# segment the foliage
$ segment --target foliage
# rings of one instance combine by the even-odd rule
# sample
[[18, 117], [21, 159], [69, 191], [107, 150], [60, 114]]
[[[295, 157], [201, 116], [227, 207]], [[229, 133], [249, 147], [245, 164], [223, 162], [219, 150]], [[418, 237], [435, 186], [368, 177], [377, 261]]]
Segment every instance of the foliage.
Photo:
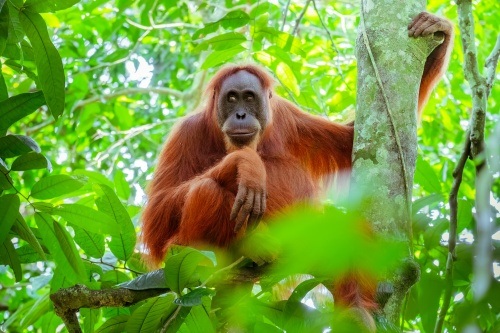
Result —
[[[62, 323], [50, 303], [49, 294], [78, 283], [97, 290], [125, 283], [147, 272], [138, 250], [139, 212], [145, 201], [144, 191], [164, 139], [175, 121], [202, 104], [201, 87], [223, 62], [254, 61], [271, 69], [281, 84], [277, 91], [306, 110], [335, 120], [351, 118], [355, 104], [356, 61], [353, 54], [359, 10], [357, 1], [321, 2], [200, 1], [104, 0], [0, 0], [0, 264], [0, 329], [12, 332], [60, 332]], [[169, 255], [163, 281], [145, 279], [147, 288], [160, 285], [176, 291], [126, 308], [81, 309], [79, 318], [85, 332], [146, 332], [169, 323], [168, 332], [207, 332], [218, 329], [226, 322], [253, 326], [254, 331], [313, 331], [328, 326], [339, 329], [340, 318], [331, 314], [332, 303], [326, 291], [308, 292], [320, 283], [329, 284], [325, 279], [355, 267], [379, 275], [397, 260], [392, 244], [360, 241], [365, 237], [347, 226], [358, 218], [333, 209], [321, 214], [309, 211], [291, 216], [286, 228], [257, 231], [253, 243], [241, 244], [241, 251], [261, 263], [280, 254], [288, 265], [269, 272], [269, 277], [254, 285], [230, 288], [230, 293], [218, 284], [235, 258], [186, 248]], [[402, 323], [403, 329], [432, 333], [443, 298], [449, 223], [449, 195], [453, 180], [452, 174], [462, 148], [472, 102], [462, 69], [463, 56], [458, 37], [448, 73], [432, 95], [421, 121], [413, 207], [413, 251], [422, 271], [421, 279], [408, 295]], [[499, 233], [500, 185], [497, 172], [491, 195], [496, 220], [493, 250], [495, 276], [486, 298], [475, 301], [472, 289], [475, 240], [475, 164], [468, 161], [459, 194], [458, 231], [460, 235], [453, 279], [454, 297], [445, 322], [447, 332], [458, 332], [475, 320], [486, 333], [500, 330]], [[474, 3], [479, 63], [483, 65], [497, 40], [500, 5], [493, 0]], [[298, 273], [315, 275], [298, 286], [290, 300], [275, 303], [271, 301], [272, 287], [286, 276]], [[500, 117], [500, 85], [495, 85], [489, 101], [485, 133], [490, 134]], [[443, 0], [431, 1], [427, 9], [457, 22], [456, 6]], [[490, 153], [499, 156], [498, 146], [489, 145]], [[249, 265], [249, 261], [241, 261], [237, 267]], [[327, 219], [340, 222], [328, 225]]]

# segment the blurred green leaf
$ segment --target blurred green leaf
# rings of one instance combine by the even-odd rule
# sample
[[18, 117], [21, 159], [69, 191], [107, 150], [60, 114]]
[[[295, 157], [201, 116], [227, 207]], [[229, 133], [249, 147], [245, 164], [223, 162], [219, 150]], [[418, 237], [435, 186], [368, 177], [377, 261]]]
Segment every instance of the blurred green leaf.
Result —
[[41, 259], [46, 260], [45, 255], [38, 240], [34, 234], [32, 230], [26, 223], [22, 215], [18, 212], [16, 219], [16, 221], [12, 227], [12, 231], [14, 232], [21, 238], [30, 244], [35, 251], [40, 255]]
[[215, 51], [210, 54], [205, 60], [201, 67], [203, 69], [207, 69], [223, 63], [230, 59], [231, 59], [238, 54], [246, 50], [243, 46], [239, 45], [236, 46], [228, 49], [227, 49], [220, 51]]
[[441, 193], [442, 189], [441, 184], [436, 174], [430, 164], [419, 155], [417, 159], [415, 174], [415, 183], [419, 184], [427, 191], [431, 193]]
[[119, 169], [115, 171], [114, 179], [114, 183], [117, 193], [119, 197], [125, 200], [128, 200], [130, 196], [130, 187], [127, 181], [126, 182], [125, 174]]

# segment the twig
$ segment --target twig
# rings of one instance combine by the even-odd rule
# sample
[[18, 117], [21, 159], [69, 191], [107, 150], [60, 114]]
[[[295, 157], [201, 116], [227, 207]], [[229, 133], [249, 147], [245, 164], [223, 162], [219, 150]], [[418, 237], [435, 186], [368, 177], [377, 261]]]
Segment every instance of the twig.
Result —
[[182, 306], [179, 305], [175, 311], [165, 324], [163, 326], [160, 332], [161, 333], [167, 332], [166, 331], [174, 319], [176, 318], [180, 311], [182, 307]]
[[493, 84], [495, 78], [496, 70], [498, 63], [500, 55], [500, 34], [499, 34], [495, 45], [492, 51], [488, 57], [485, 62], [486, 74], [486, 81], [487, 97], [490, 94]]
[[434, 332], [438, 333], [442, 332], [442, 328], [444, 323], [445, 318], [450, 306], [453, 289], [453, 266], [456, 259], [456, 251], [455, 253], [457, 234], [457, 226], [458, 204], [457, 200], [459, 188], [462, 181], [463, 171], [467, 160], [470, 154], [470, 135], [468, 130], [466, 133], [466, 139], [462, 153], [456, 167], [453, 172], [454, 181], [450, 193], [449, 203], [450, 205], [450, 221], [448, 247], [447, 261], [445, 275], [445, 290], [443, 298], [443, 304], [439, 313]]
[[463, 49], [464, 57], [464, 61], [463, 65], [464, 75], [470, 86], [472, 91], [473, 107], [471, 118], [470, 138], [471, 142], [471, 155], [474, 160], [484, 149], [484, 132], [485, 124], [486, 100], [487, 96], [486, 89], [486, 79], [479, 73], [477, 57], [477, 50], [475, 44], [474, 21], [471, 0], [457, 0], [458, 10], [458, 16], [459, 26]]
[[81, 259], [83, 260], [93, 264], [100, 265], [104, 265], [112, 268], [115, 270], [124, 270], [129, 271], [138, 275], [140, 275], [144, 274], [144, 273], [136, 271], [127, 267], [123, 267], [115, 266], [111, 264], [102, 261], [93, 261], [89, 259], [83, 258]]
[[288, 13], [289, 7], [291, 0], [288, 0], [284, 10], [283, 16], [284, 14], [282, 24], [280, 30], [283, 31], [284, 31], [284, 26], [285, 26]]
[[84, 100], [79, 101], [73, 106], [72, 111], [73, 111], [86, 105], [98, 102], [102, 102], [122, 96], [126, 95], [155, 93], [165, 95], [169, 95], [180, 99], [184, 98], [185, 94], [180, 91], [168, 88], [160, 87], [151, 87], [149, 88], [127, 88], [119, 90], [109, 94], [99, 95], [94, 96]]
[[132, 49], [130, 51], [128, 55], [122, 58], [112, 62], [108, 63], [103, 63], [91, 68], [81, 70], [79, 73], [86, 73], [100, 68], [113, 66], [124, 62], [130, 59], [130, 58], [135, 52], [141, 43], [144, 38], [149, 34], [150, 30], [146, 30], [139, 38], [136, 42]]
[[312, 0], [307, 0], [302, 11], [299, 15], [295, 22], [294, 28], [292, 32], [292, 35], [295, 36], [298, 30], [298, 28], [303, 17], [304, 16], [311, 1]]
[[241, 263], [245, 258], [244, 255], [237, 260], [231, 264], [215, 272], [206, 279], [201, 285], [201, 287], [207, 286], [206, 285], [207, 283], [214, 278], [214, 277], [222, 272], [227, 271], [232, 269]]

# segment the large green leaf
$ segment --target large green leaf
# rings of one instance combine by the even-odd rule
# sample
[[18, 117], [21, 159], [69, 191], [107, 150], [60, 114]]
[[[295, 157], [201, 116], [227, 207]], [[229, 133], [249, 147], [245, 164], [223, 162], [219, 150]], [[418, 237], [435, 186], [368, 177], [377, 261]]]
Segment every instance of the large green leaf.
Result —
[[22, 270], [18, 256], [12, 243], [10, 239], [5, 239], [0, 245], [0, 262], [5, 265], [9, 265], [14, 273], [16, 282], [21, 281], [22, 277]]
[[172, 303], [175, 297], [175, 296], [171, 294], [150, 299], [143, 305], [133, 312], [126, 326], [126, 333], [139, 333], [154, 332], [157, 330], [162, 318], [168, 316], [176, 310], [177, 306]]
[[96, 330], [95, 333], [120, 333], [125, 332], [126, 326], [127, 323], [130, 317], [130, 315], [119, 315], [109, 319]]
[[57, 119], [64, 112], [65, 96], [65, 80], [63, 67], [61, 58], [57, 50], [52, 43], [48, 34], [46, 25], [40, 14], [27, 11], [23, 11], [19, 13], [20, 21], [33, 48], [38, 74], [40, 82], [40, 86], [44, 94], [48, 106], [53, 116]]
[[4, 137], [0, 137], [0, 158], [8, 158], [17, 156], [33, 151], [39, 153], [41, 150], [37, 143], [34, 140], [27, 136], [19, 135], [8, 135]]
[[227, 32], [229, 33], [222, 34], [204, 41], [197, 46], [193, 52], [198, 52], [203, 50], [207, 50], [210, 45], [214, 50], [219, 51], [233, 48], [237, 45], [241, 44], [247, 40], [245, 36], [239, 33], [233, 32]]
[[53, 12], [69, 8], [81, 0], [27, 0], [24, 4], [23, 8], [29, 11], [40, 13]]
[[203, 297], [214, 296], [216, 292], [213, 289], [202, 287], [195, 289], [184, 295], [176, 299], [175, 299], [174, 303], [178, 305], [185, 306], [194, 306], [201, 305], [202, 303], [202, 299]]
[[30, 196], [39, 199], [44, 200], [54, 198], [66, 194], [70, 193], [79, 189], [86, 184], [80, 179], [66, 175], [53, 175], [40, 179], [33, 187]]
[[184, 321], [190, 333], [215, 333], [215, 330], [206, 310], [201, 304], [192, 308], [188, 315]]
[[120, 284], [119, 287], [134, 290], [142, 290], [153, 289], [166, 288], [165, 273], [164, 269], [159, 269], [154, 271], [143, 274], [130, 281], [125, 282]]
[[179, 253], [168, 257], [165, 264], [165, 275], [167, 286], [172, 290], [181, 295], [182, 290], [189, 285], [195, 283], [193, 280], [193, 274], [201, 261], [207, 258], [212, 259], [206, 256], [203, 252], [190, 248], [185, 248]]
[[95, 184], [94, 188], [99, 197], [96, 200], [96, 204], [99, 210], [100, 211], [110, 216], [121, 229], [121, 233], [113, 236], [108, 244], [111, 251], [118, 259], [126, 261], [132, 254], [134, 250], [136, 242], [136, 235], [134, 226], [130, 217], [127, 211], [113, 190], [108, 186], [101, 184]]
[[19, 212], [17, 215], [16, 221], [11, 229], [21, 238], [30, 244], [31, 246], [42, 259], [45, 260], [45, 254], [38, 240], [30, 227], [28, 226], [23, 217]]
[[116, 224], [112, 217], [106, 214], [83, 205], [75, 204], [63, 204], [52, 209], [52, 214], [63, 217], [65, 220], [91, 232], [96, 233], [116, 235], [121, 232], [120, 226]]
[[12, 178], [10, 177], [8, 168], [2, 158], [0, 158], [0, 190], [6, 190], [12, 188], [13, 184]]
[[43, 155], [39, 153], [34, 152], [30, 152], [20, 156], [12, 163], [11, 170], [16, 171], [22, 171], [40, 169], [45, 169], [45, 168], [49, 170], [49, 172], [52, 171], [52, 165], [48, 159]]
[[13, 225], [14, 224], [19, 213], [20, 203], [19, 197], [15, 194], [7, 194], [0, 197], [0, 244], [6, 240], [10, 230]]
[[432, 193], [441, 193], [441, 184], [434, 170], [428, 162], [422, 158], [421, 159], [420, 154], [417, 159], [415, 174], [415, 183], [421, 185], [427, 192]]
[[105, 251], [104, 234], [93, 233], [86, 230], [75, 225], [72, 226], [75, 232], [74, 240], [87, 255], [96, 258], [103, 258]]
[[58, 267], [62, 269], [71, 280], [77, 280], [82, 281], [86, 280], [85, 268], [72, 239], [65, 229], [49, 215], [45, 213], [36, 213], [35, 218], [38, 228], [43, 240], [43, 243], [47, 248], [52, 256]]
[[36, 301], [34, 305], [30, 308], [27, 314], [22, 317], [20, 324], [21, 329], [27, 329], [27, 327], [35, 323], [43, 314], [47, 313], [50, 309], [50, 304], [49, 293], [46, 293]]
[[0, 133], [6, 130], [13, 124], [24, 117], [32, 113], [45, 104], [45, 98], [42, 91], [32, 93], [25, 93], [17, 95], [0, 102]]

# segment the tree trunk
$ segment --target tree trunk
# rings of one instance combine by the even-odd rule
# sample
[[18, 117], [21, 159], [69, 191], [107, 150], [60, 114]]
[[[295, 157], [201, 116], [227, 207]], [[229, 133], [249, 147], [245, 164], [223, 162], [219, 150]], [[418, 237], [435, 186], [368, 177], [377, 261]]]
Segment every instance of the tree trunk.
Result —
[[394, 287], [394, 291], [384, 309], [387, 318], [396, 325], [399, 321], [402, 303], [408, 290], [419, 278], [419, 268], [412, 258], [411, 243], [411, 195], [417, 152], [417, 101], [420, 82], [427, 56], [440, 42], [431, 38], [408, 38], [407, 26], [416, 15], [425, 10], [425, 1], [419, 0], [361, 0], [361, 14], [357, 42], [358, 79], [357, 86], [357, 103], [353, 157], [352, 192], [355, 196], [361, 194], [367, 199], [363, 208], [366, 217], [377, 234], [404, 243], [408, 250], [407, 254], [408, 258], [402, 268], [391, 275], [390, 279]]

